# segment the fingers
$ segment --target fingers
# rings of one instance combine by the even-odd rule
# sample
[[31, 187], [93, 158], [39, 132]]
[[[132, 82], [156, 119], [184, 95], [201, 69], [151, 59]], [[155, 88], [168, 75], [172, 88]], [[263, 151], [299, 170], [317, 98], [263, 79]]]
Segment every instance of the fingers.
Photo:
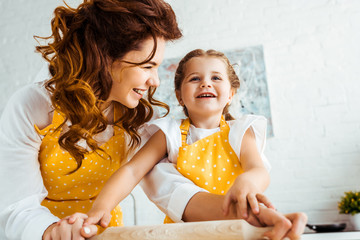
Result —
[[110, 213], [99, 212], [97, 213], [93, 214], [95, 215], [90, 214], [90, 218], [89, 216], [84, 222], [84, 226], [100, 224], [102, 227], [106, 227], [109, 225], [111, 218], [112, 217]]
[[72, 225], [68, 224], [67, 221], [62, 221], [59, 225], [52, 229], [52, 238], [50, 239], [54, 240], [67, 239], [72, 239], [71, 236], [72, 235], [71, 231]]
[[297, 240], [301, 238], [301, 235], [304, 231], [307, 221], [307, 215], [304, 213], [298, 212], [300, 213], [293, 213], [284, 215], [292, 222], [292, 226], [291, 230], [287, 233], [287, 237], [293, 240]]
[[247, 199], [251, 209], [254, 214], [258, 214], [259, 212], [259, 205], [258, 200], [255, 194], [248, 194]]
[[[276, 215], [272, 216], [277, 220], [274, 223], [273, 228], [269, 231], [265, 233], [264, 232], [264, 236], [268, 237], [273, 240], [278, 240], [283, 239], [284, 235], [285, 237], [287, 233], [292, 226], [291, 221], [283, 216], [274, 216]], [[275, 211], [274, 213], [276, 213]]]
[[90, 225], [94, 225], [98, 224], [100, 219], [101, 219], [101, 217], [93, 216], [95, 217], [90, 217], [85, 220], [83, 225], [86, 226]]
[[86, 214], [82, 213], [74, 213], [76, 214], [72, 214], [71, 216], [65, 217], [68, 219], [68, 223], [72, 224], [75, 223], [76, 220], [79, 219], [83, 219], [83, 220], [89, 217]]
[[276, 210], [274, 206], [271, 202], [265, 195], [258, 193], [257, 192], [256, 197], [257, 201], [264, 204], [266, 207]]
[[111, 221], [112, 215], [110, 214], [105, 213], [103, 217], [100, 222], [100, 225], [105, 228], [109, 225], [110, 221]]
[[225, 197], [225, 199], [224, 199], [222, 207], [224, 215], [227, 216], [229, 214], [229, 210], [231, 202], [231, 198], [230, 195], [226, 194]]
[[[80, 232], [82, 228], [84, 220], [86, 215], [84, 214], [78, 214], [74, 217], [76, 218], [75, 222], [71, 224], [68, 222], [70, 217], [71, 216], [62, 219], [62, 220], [57, 223], [52, 225], [48, 228], [49, 230], [50, 231], [45, 231], [43, 236], [43, 240], [85, 240], [85, 239], [81, 234]], [[96, 230], [95, 233], [96, 235]]]
[[292, 240], [296, 240], [300, 239], [301, 235], [304, 231], [307, 220], [307, 216], [303, 213], [293, 213], [285, 215], [271, 209], [267, 208], [261, 208], [259, 216], [261, 221], [267, 226], [273, 226], [273, 229], [263, 235], [271, 239], [282, 239], [286, 237]]
[[237, 207], [237, 211], [238, 217], [242, 219], [247, 219], [248, 217], [248, 215], [247, 210], [248, 212], [247, 206], [248, 204], [246, 196], [240, 195], [238, 198]]
[[82, 236], [81, 237], [81, 232], [80, 232], [82, 228], [84, 220], [85, 219], [79, 218], [72, 224], [72, 240], [82, 240], [86, 239]]
[[97, 226], [95, 225], [90, 225], [83, 227], [81, 230], [81, 235], [86, 238], [89, 238], [96, 235], [98, 230]]

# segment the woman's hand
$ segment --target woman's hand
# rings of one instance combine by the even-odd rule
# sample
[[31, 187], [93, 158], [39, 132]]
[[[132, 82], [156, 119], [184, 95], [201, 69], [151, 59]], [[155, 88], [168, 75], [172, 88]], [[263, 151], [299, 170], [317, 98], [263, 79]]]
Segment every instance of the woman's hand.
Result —
[[[46, 229], [43, 235], [42, 239], [45, 240], [85, 240], [85, 237], [89, 237], [87, 236], [82, 236], [81, 233], [84, 221], [87, 217], [87, 214], [77, 213], [70, 216], [66, 217], [51, 225]], [[94, 236], [97, 233], [95, 232]]]
[[305, 226], [307, 222], [307, 218], [306, 214], [300, 212], [296, 213], [285, 214], [285, 215], [272, 209], [264, 207], [265, 206], [260, 206], [260, 210], [259, 214], [255, 215], [251, 213], [247, 221], [251, 224], [255, 226], [273, 226], [272, 230], [265, 233], [264, 236], [269, 238], [273, 240], [278, 240], [282, 239], [286, 237], [292, 240], [296, 240], [300, 239], [302, 233], [304, 232]]
[[234, 183], [225, 196], [222, 208], [226, 217], [229, 213], [230, 205], [235, 203], [238, 218], [244, 219], [248, 219], [248, 204], [254, 214], [259, 214], [259, 203], [262, 203], [269, 208], [275, 209], [271, 202], [265, 195], [261, 194], [261, 191], [257, 188], [258, 187], [246, 178], [246, 172], [237, 177]]

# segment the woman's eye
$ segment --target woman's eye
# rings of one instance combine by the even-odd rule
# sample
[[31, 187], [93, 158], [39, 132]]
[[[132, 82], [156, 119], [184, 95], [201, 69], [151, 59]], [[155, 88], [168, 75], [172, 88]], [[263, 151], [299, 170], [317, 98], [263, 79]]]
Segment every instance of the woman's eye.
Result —
[[153, 66], [144, 66], [145, 69], [152, 69]]

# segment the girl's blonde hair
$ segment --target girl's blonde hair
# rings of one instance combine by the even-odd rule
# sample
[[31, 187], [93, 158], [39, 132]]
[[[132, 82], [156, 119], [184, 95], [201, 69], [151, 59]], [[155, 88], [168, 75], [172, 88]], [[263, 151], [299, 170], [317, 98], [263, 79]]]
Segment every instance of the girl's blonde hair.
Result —
[[[186, 67], [186, 63], [191, 59], [195, 57], [212, 57], [217, 58], [223, 61], [226, 67], [230, 83], [232, 88], [235, 92], [240, 86], [240, 80], [236, 73], [232, 65], [224, 53], [217, 51], [212, 49], [205, 51], [201, 49], [195, 49], [184, 56], [179, 63], [179, 64], [175, 73], [175, 91], [181, 91], [181, 85], [185, 77]], [[226, 105], [223, 111], [223, 115], [224, 115], [226, 120], [232, 120], [234, 119], [230, 114], [228, 109], [229, 105]], [[188, 116], [187, 108], [183, 105], [183, 110], [186, 116]]]
[[[112, 86], [111, 65], [114, 61], [122, 59], [128, 51], [140, 50], [142, 42], [151, 37], [154, 41], [154, 48], [146, 60], [140, 63], [130, 63], [135, 66], [143, 64], [151, 60], [155, 54], [158, 37], [167, 40], [175, 40], [182, 36], [181, 32], [178, 27], [175, 15], [169, 4], [162, 0], [85, 0], [77, 9], [66, 6], [57, 7], [54, 12], [54, 17], [51, 22], [52, 34], [48, 37], [35, 36], [36, 39], [49, 40], [48, 44], [36, 46], [36, 49], [49, 64], [49, 70], [52, 77], [46, 82], [45, 87], [51, 94], [51, 101], [54, 108], [65, 116], [65, 121], [70, 120], [71, 124], [70, 129], [59, 138], [59, 145], [68, 151], [76, 160], [79, 168], [85, 155], [89, 151], [76, 144], [81, 139], [85, 139], [91, 150], [101, 150], [93, 136], [105, 130], [108, 123], [100, 108], [101, 104], [108, 99]], [[140, 137], [137, 131], [144, 122], [149, 121], [153, 114], [152, 104], [169, 109], [167, 105], [154, 99], [155, 88], [150, 88], [147, 100], [141, 99], [139, 105], [132, 110], [118, 103], [114, 103], [121, 109], [121, 117], [114, 123], [125, 130], [130, 137], [130, 149], [134, 148], [140, 144]]]

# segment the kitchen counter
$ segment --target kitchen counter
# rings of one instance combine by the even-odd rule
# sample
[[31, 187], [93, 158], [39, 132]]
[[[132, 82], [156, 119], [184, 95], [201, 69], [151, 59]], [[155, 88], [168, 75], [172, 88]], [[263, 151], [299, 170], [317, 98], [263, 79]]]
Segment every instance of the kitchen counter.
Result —
[[301, 240], [360, 240], [360, 231], [353, 231], [349, 232], [341, 232], [321, 233], [304, 233], [301, 238]]

